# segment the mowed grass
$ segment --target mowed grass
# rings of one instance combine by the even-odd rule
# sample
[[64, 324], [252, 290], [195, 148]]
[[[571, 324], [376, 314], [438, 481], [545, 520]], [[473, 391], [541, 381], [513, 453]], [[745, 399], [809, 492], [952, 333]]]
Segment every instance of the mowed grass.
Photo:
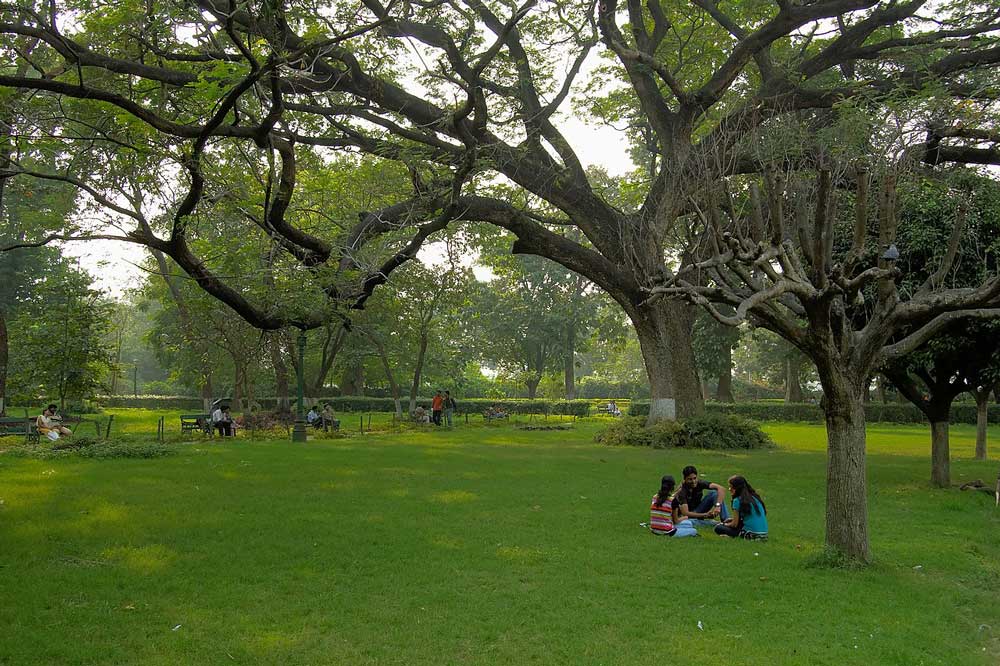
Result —
[[[294, 445], [281, 441], [178, 444], [179, 456], [150, 460], [31, 460], [0, 456], [0, 664], [667, 664], [681, 661], [728, 664], [997, 664], [1000, 660], [1000, 515], [987, 494], [930, 489], [926, 428], [872, 426], [868, 443], [873, 566], [860, 572], [809, 566], [822, 549], [825, 465], [823, 427], [797, 424], [767, 426], [781, 450], [741, 454], [600, 447], [591, 440], [600, 423], [592, 420], [567, 431], [523, 431], [504, 425], [362, 436]], [[741, 472], [766, 496], [772, 534], [770, 543], [734, 542], [713, 537], [677, 540], [653, 537], [639, 527], [661, 475], [691, 463], [714, 481]], [[954, 479], [996, 479], [998, 460], [971, 461], [974, 429], [956, 426], [953, 430]]]

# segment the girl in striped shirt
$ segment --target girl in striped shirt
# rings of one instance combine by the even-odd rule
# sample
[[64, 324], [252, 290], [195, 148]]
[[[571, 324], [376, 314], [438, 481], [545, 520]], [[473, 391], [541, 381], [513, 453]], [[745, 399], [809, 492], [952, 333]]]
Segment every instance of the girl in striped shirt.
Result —
[[685, 520], [676, 524], [673, 521], [672, 496], [676, 483], [672, 476], [662, 476], [660, 491], [651, 499], [649, 528], [653, 534], [677, 537], [697, 536], [697, 532], [689, 520]]

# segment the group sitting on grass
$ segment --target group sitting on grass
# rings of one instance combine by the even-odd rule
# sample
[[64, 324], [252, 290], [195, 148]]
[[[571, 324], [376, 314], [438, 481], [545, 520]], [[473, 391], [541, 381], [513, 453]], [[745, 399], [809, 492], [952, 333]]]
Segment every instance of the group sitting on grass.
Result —
[[697, 527], [712, 527], [715, 533], [721, 536], [751, 540], [767, 539], [768, 529], [765, 504], [759, 495], [744, 477], [735, 474], [728, 479], [728, 492], [732, 500], [732, 516], [725, 504], [726, 490], [722, 486], [699, 479], [697, 469], [693, 466], [686, 466], [682, 472], [683, 482], [680, 489], [674, 492], [676, 484], [674, 477], [668, 475], [662, 477], [660, 491], [652, 497], [649, 527], [653, 534], [677, 537], [698, 536]]

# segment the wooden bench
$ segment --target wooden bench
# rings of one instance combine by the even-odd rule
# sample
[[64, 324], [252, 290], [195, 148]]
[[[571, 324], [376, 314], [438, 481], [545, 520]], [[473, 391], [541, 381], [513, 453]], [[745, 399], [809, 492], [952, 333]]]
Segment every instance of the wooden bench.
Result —
[[509, 413], [503, 412], [499, 413], [483, 412], [483, 416], [484, 420], [488, 422], [490, 421], [509, 420], [510, 416]]
[[182, 434], [193, 431], [201, 432], [209, 436], [213, 436], [213, 432], [210, 414], [182, 414], [180, 417], [181, 430]]
[[39, 439], [39, 434], [35, 426], [35, 420], [27, 417], [2, 417], [0, 420], [0, 436], [17, 436], [21, 435], [25, 436], [26, 441], [30, 443], [38, 443]]

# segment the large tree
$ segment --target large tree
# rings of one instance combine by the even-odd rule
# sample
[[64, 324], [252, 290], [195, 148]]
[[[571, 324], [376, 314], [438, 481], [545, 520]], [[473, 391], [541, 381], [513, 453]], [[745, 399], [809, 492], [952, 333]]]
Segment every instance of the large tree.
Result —
[[[182, 186], [167, 224], [156, 230], [128, 228], [126, 234], [105, 234], [161, 250], [209, 292], [261, 328], [314, 327], [323, 323], [312, 311], [285, 310], [244, 291], [213, 265], [211, 253], [191, 242], [220, 206], [232, 206], [233, 195], [216, 155], [238, 155], [262, 177], [260, 185], [235, 194], [250, 213], [244, 238], [260, 234], [270, 239], [332, 299], [359, 307], [392, 270], [412, 259], [426, 238], [457, 220], [479, 220], [505, 228], [516, 236], [512, 251], [546, 256], [595, 282], [623, 307], [637, 331], [652, 389], [651, 419], [664, 418], [674, 398], [679, 416], [702, 407], [690, 339], [692, 309], [679, 300], [648, 298], [649, 289], [672, 279], [665, 262], [686, 236], [682, 225], [707, 186], [718, 188], [736, 174], [759, 171], [775, 158], [757, 139], [760, 127], [808, 112], [816, 121], [802, 133], [807, 140], [853, 104], [868, 117], [903, 108], [903, 128], [931, 127], [924, 137], [907, 136], [895, 146], [935, 164], [953, 161], [988, 163], [999, 159], [991, 108], [976, 103], [995, 94], [998, 10], [987, 3], [959, 2], [929, 8], [924, 0], [758, 0], [723, 6], [712, 0], [684, 3], [605, 0], [514, 5], [489, 1], [320, 3], [125, 0], [111, 16], [83, 0], [53, 1], [40, 13], [29, 3], [1, 6], [0, 47], [5, 60], [30, 67], [0, 72], [0, 89], [33, 91], [16, 101], [14, 132], [20, 142], [57, 140], [73, 158], [63, 171], [44, 173], [9, 163], [3, 173], [73, 181], [109, 211], [117, 205], [105, 182], [93, 177], [113, 151], [159, 156], [162, 175]], [[617, 78], [609, 82], [646, 149], [637, 207], [619, 207], [594, 186], [558, 119], [590, 52], [599, 42], [615, 58]], [[307, 168], [330, 150], [362, 152], [407, 165], [413, 181], [412, 197], [344, 221], [340, 234], [313, 234], [314, 207], [297, 205], [311, 188]], [[851, 473], [850, 489], [834, 493], [827, 541], [852, 555], [867, 557], [863, 474]], [[841, 446], [830, 446], [833, 476], [860, 463]], [[782, 154], [782, 168], [800, 166], [816, 153], [809, 149]], [[501, 180], [512, 185], [512, 196], [495, 196], [486, 186]], [[580, 231], [580, 241], [553, 230], [569, 226]], [[839, 502], [846, 495], [861, 498], [861, 504]]]

